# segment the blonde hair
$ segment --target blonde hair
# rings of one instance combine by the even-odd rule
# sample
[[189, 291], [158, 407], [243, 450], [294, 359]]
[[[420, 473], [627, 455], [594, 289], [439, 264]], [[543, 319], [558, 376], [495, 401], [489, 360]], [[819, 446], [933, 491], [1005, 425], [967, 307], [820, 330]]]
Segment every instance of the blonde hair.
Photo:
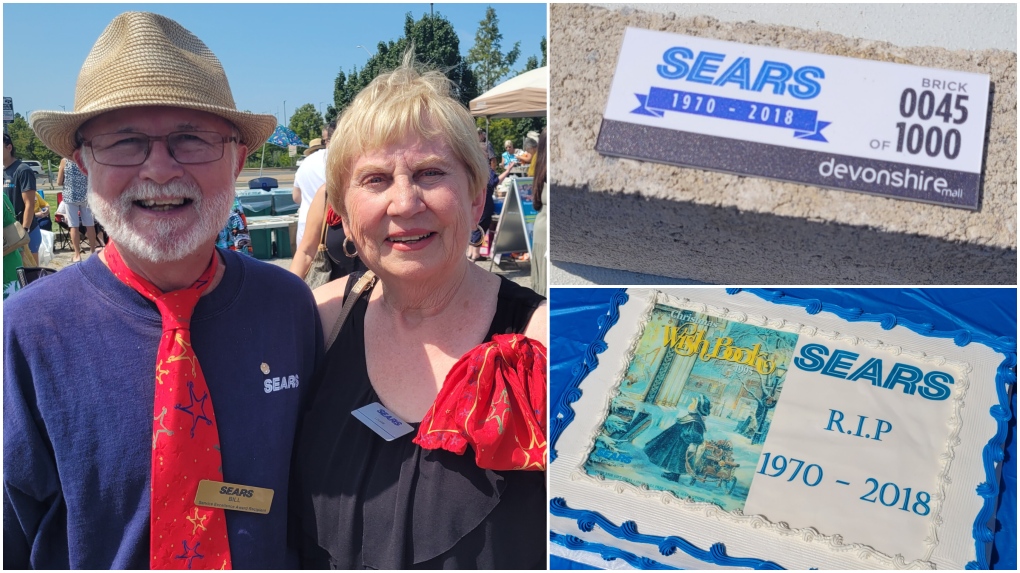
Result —
[[479, 145], [475, 122], [466, 108], [451, 96], [452, 82], [438, 71], [419, 71], [415, 68], [413, 48], [405, 52], [402, 64], [395, 70], [378, 76], [356, 96], [350, 106], [343, 112], [330, 143], [326, 165], [326, 189], [329, 203], [338, 214], [346, 215], [344, 196], [349, 187], [354, 165], [358, 158], [369, 151], [380, 148], [413, 133], [424, 140], [443, 139], [451, 148], [455, 156], [467, 169], [472, 201], [485, 190], [489, 171], [488, 161]]

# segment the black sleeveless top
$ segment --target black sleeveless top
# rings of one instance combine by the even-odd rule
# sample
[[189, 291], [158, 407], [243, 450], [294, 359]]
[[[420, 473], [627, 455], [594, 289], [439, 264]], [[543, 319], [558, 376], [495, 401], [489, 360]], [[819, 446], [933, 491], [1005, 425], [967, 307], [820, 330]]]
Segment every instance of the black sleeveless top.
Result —
[[[298, 497], [290, 506], [301, 514], [291, 521], [301, 529], [296, 531], [304, 568], [371, 569], [545, 569], [547, 540], [545, 473], [533, 471], [494, 471], [477, 468], [470, 445], [463, 456], [443, 450], [424, 450], [411, 442], [419, 424], [412, 424], [414, 431], [388, 443], [358, 420], [350, 412], [379, 400], [368, 379], [364, 345], [364, 321], [369, 299], [365, 295], [353, 306], [347, 321], [316, 376], [297, 445], [292, 494]], [[522, 332], [544, 297], [502, 278], [496, 308], [486, 340], [497, 334]]]

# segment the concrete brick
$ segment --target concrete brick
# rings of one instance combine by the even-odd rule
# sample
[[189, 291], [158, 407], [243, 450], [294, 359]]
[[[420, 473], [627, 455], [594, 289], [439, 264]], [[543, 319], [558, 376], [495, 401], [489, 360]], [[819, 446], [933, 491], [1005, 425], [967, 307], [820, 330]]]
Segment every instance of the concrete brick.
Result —
[[[550, 210], [551, 257], [555, 260], [717, 283], [794, 284], [1016, 284], [1017, 212], [1016, 189], [1016, 53], [1002, 50], [952, 51], [937, 47], [899, 47], [886, 42], [850, 38], [831, 33], [750, 22], [726, 23], [707, 16], [686, 17], [628, 9], [612, 10], [585, 5], [550, 5], [550, 150], [554, 200]], [[972, 211], [749, 177], [601, 156], [594, 148], [625, 27], [629, 26], [795, 50], [989, 74], [993, 85], [980, 210]]]

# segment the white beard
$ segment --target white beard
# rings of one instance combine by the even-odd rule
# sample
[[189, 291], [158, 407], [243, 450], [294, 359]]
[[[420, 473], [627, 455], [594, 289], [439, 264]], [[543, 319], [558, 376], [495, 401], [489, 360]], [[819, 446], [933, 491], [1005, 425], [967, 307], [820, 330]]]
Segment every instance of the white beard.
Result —
[[[89, 183], [88, 202], [96, 217], [116, 243], [118, 248], [146, 261], [157, 263], [179, 261], [197, 252], [202, 246], [215, 238], [226, 223], [234, 201], [233, 187], [229, 192], [215, 192], [205, 197], [197, 185], [175, 180], [163, 185], [147, 182], [140, 182], [128, 188], [118, 197], [111, 201], [107, 201], [92, 189], [92, 179]], [[182, 198], [192, 200], [184, 209], [194, 209], [198, 217], [197, 223], [189, 226], [183, 218], [162, 221], [150, 228], [141, 228], [135, 223], [128, 222], [127, 216], [136, 201], [154, 199]]]

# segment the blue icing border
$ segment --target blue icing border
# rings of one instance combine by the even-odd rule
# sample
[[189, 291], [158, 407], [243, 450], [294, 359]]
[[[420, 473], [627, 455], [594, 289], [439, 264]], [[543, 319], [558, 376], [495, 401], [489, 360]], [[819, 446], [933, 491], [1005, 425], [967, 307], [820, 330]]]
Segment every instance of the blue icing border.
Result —
[[[936, 331], [930, 323], [917, 323], [896, 316], [892, 313], [867, 313], [858, 308], [845, 309], [841, 306], [815, 299], [802, 299], [788, 295], [779, 290], [727, 288], [725, 293], [732, 295], [745, 291], [771, 303], [803, 307], [811, 315], [824, 311], [830, 312], [849, 322], [878, 322], [883, 329], [890, 330], [898, 325], [924, 336], [936, 338], [950, 338], [960, 347], [976, 341], [1006, 356], [998, 368], [995, 381], [999, 404], [990, 408], [989, 413], [997, 423], [997, 432], [981, 450], [986, 479], [975, 491], [985, 501], [973, 524], [976, 560], [967, 563], [966, 569], [989, 569], [988, 546], [995, 537], [990, 526], [998, 493], [995, 464], [1002, 462], [1009, 421], [1011, 417], [1008, 387], [1016, 383], [1016, 339], [1011, 337], [994, 337], [965, 330]], [[550, 501], [550, 510], [553, 515], [578, 519], [578, 527], [587, 532], [597, 523], [616, 537], [659, 546], [664, 555], [671, 555], [678, 548], [695, 558], [722, 566], [737, 566], [776, 569], [783, 569], [773, 562], [749, 558], [734, 558], [726, 555], [724, 543], [715, 543], [708, 553], [677, 536], [659, 537], [639, 534], [633, 521], [617, 527], [596, 512], [570, 509], [561, 497]], [[574, 376], [552, 411], [550, 442], [550, 460], [554, 461], [557, 456], [555, 445], [563, 431], [576, 417], [571, 405], [581, 397], [580, 383], [598, 366], [598, 356], [607, 349], [604, 338], [609, 329], [619, 321], [619, 306], [630, 299], [623, 288], [611, 296], [609, 312], [598, 319], [599, 329], [596, 339], [586, 348], [584, 360], [573, 368]], [[662, 564], [613, 548], [550, 532], [552, 541], [569, 548], [597, 552], [608, 560], [619, 557], [638, 568], [667, 568]], [[672, 548], [667, 554], [663, 548]]]
[[1004, 354], [1005, 358], [998, 368], [995, 381], [999, 404], [992, 406], [988, 412], [997, 423], [997, 432], [981, 450], [986, 480], [976, 488], [976, 493], [984, 499], [982, 508], [977, 514], [972, 531], [975, 542], [976, 560], [966, 563], [966, 569], [989, 570], [988, 545], [994, 541], [994, 532], [989, 526], [994, 515], [998, 489], [995, 465], [1003, 461], [1009, 421], [1011, 417], [1009, 395], [1006, 386], [1016, 384], [1016, 339], [1011, 337], [994, 337], [979, 333], [975, 334], [965, 329], [938, 331], [929, 323], [920, 324], [900, 318], [891, 313], [866, 313], [857, 308], [845, 309], [832, 303], [823, 303], [817, 299], [802, 299], [790, 296], [779, 290], [727, 288], [727, 294], [734, 295], [743, 290], [771, 303], [804, 307], [809, 314], [816, 314], [824, 310], [850, 322], [878, 322], [883, 329], [890, 330], [898, 325], [925, 336], [935, 338], [951, 338], [957, 346], [962, 347], [974, 342], [986, 345], [993, 350]]
[[645, 557], [635, 555], [617, 548], [583, 540], [574, 536], [562, 534], [550, 531], [550, 541], [572, 550], [578, 550], [599, 553], [604, 560], [609, 561], [619, 558], [624, 560], [633, 567], [640, 569], [663, 570], [676, 570], [677, 568], [666, 565]]
[[728, 556], [723, 543], [714, 543], [707, 552], [677, 535], [664, 537], [640, 534], [634, 521], [624, 522], [621, 526], [617, 526], [600, 514], [589, 510], [578, 510], [570, 508], [563, 498], [553, 498], [550, 502], [550, 510], [553, 515], [577, 520], [578, 528], [586, 532], [592, 531], [596, 525], [615, 537], [633, 542], [656, 545], [660, 553], [665, 556], [673, 555], [679, 549], [699, 560], [727, 567], [744, 567], [765, 570], [786, 570], [782, 566], [770, 561], [751, 558], [740, 558]]
[[609, 329], [619, 321], [619, 306], [627, 302], [629, 298], [624, 289], [619, 289], [611, 296], [609, 312], [598, 319], [599, 330], [595, 339], [585, 351], [584, 360], [573, 368], [572, 372], [574, 376], [561, 395], [559, 400], [551, 412], [549, 449], [550, 463], [557, 458], [556, 444], [564, 429], [573, 421], [575, 414], [571, 405], [580, 398], [582, 393], [579, 388], [580, 384], [588, 374], [596, 369], [598, 365], [598, 359], [597, 355], [605, 351], [607, 347], [604, 338]]

